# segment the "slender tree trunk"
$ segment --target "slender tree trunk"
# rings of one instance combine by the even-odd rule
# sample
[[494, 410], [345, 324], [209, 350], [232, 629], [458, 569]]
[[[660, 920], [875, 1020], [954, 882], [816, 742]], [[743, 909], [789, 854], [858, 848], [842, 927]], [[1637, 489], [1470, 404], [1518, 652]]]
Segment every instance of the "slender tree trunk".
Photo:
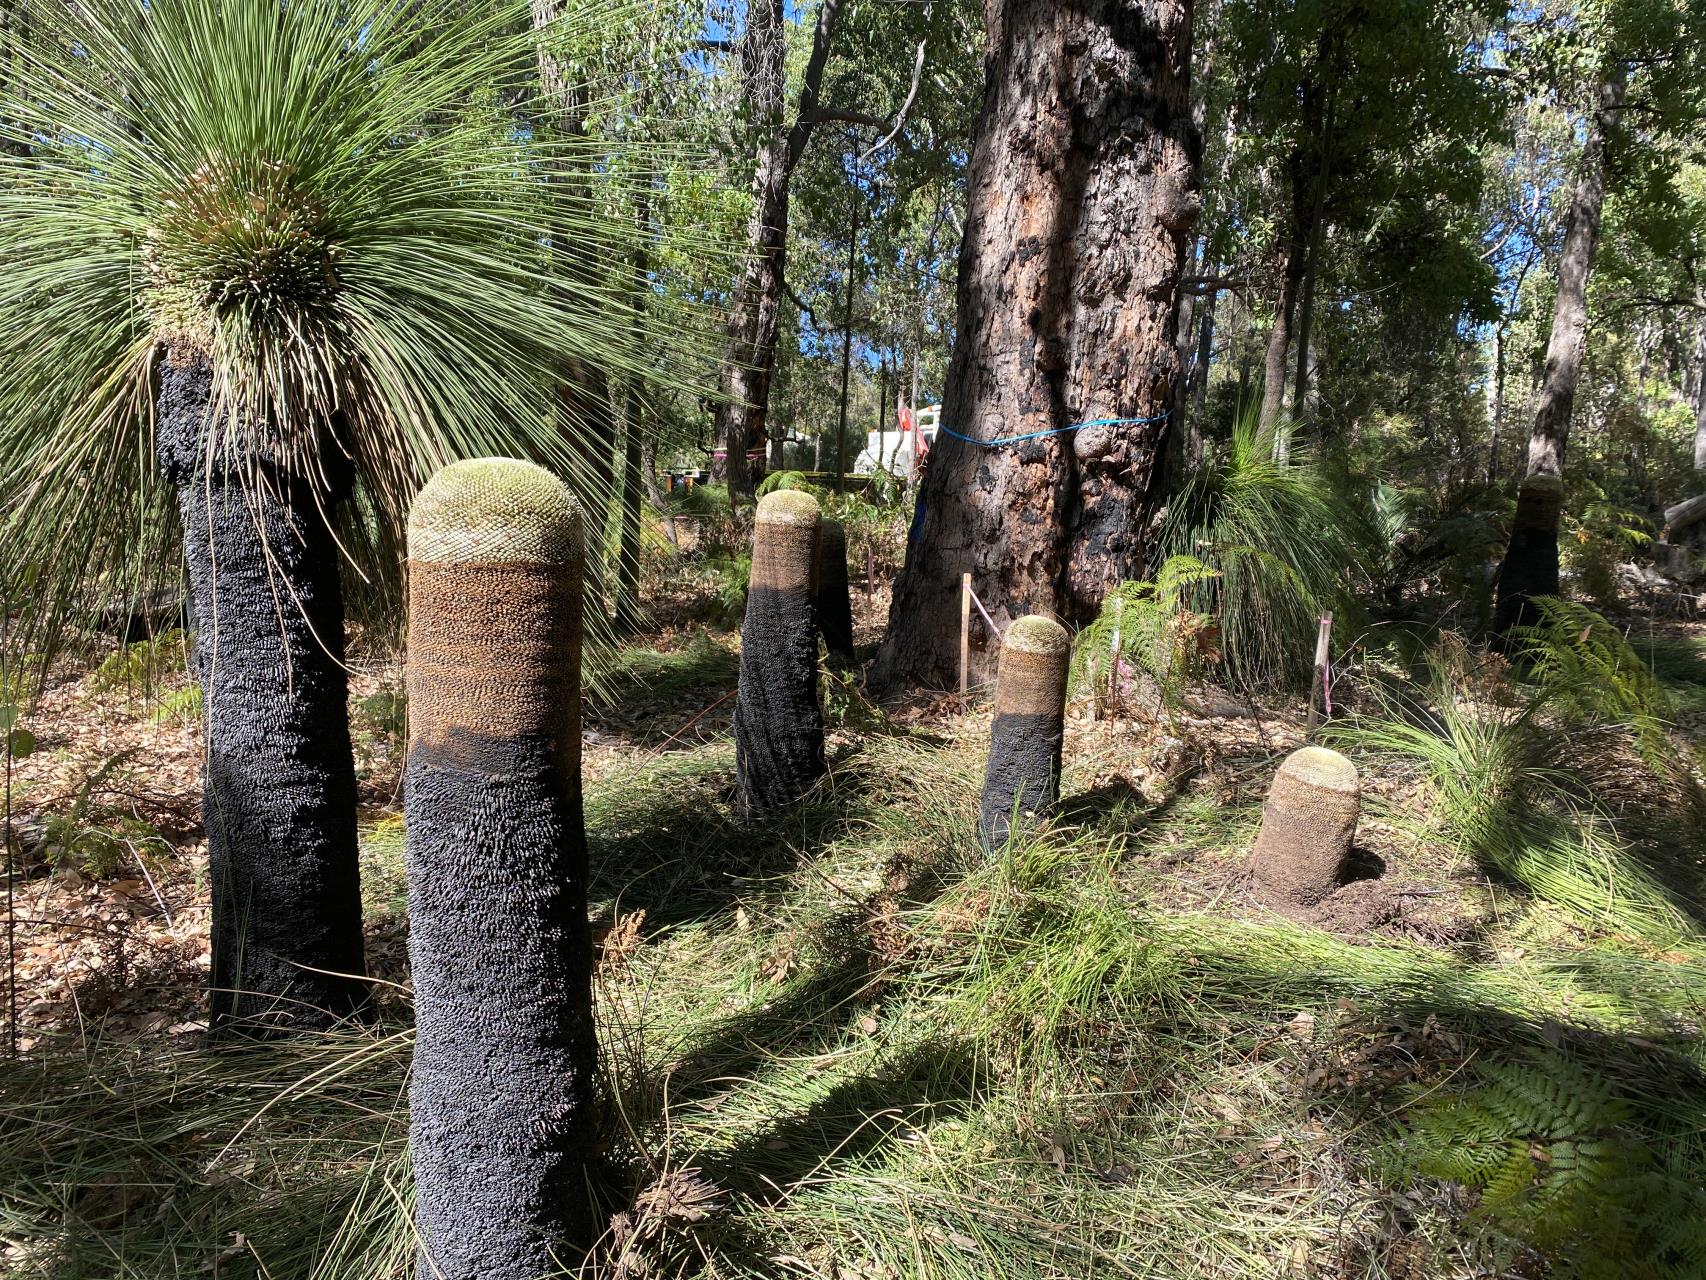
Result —
[[782, 118], [785, 83], [786, 25], [783, 0], [751, 0], [740, 48], [744, 100], [761, 136], [752, 183], [752, 208], [747, 227], [747, 258], [735, 288], [728, 321], [713, 432], [712, 479], [728, 484], [731, 500], [751, 495], [755, 487], [746, 452], [764, 441], [786, 267], [790, 178], [816, 126], [823, 74], [840, 8], [840, 0], [821, 0], [795, 118], [789, 126]]
[[1487, 474], [1488, 484], [1497, 482], [1502, 421], [1504, 409], [1504, 390], [1506, 359], [1505, 326], [1502, 321], [1493, 328], [1491, 342], [1491, 367], [1489, 371], [1488, 396], [1489, 440]]
[[1263, 431], [1276, 431], [1283, 412], [1288, 358], [1294, 314], [1303, 274], [1305, 249], [1296, 232], [1288, 240], [1282, 263], [1279, 295], [1276, 301], [1274, 322], [1269, 334], [1263, 365], [1263, 394], [1260, 409], [1259, 424]]
[[339, 553], [328, 523], [349, 487], [349, 468], [334, 443], [319, 450], [322, 476], [310, 481], [259, 455], [228, 458], [217, 426], [211, 427], [213, 370], [200, 354], [173, 352], [161, 363], [155, 441], [163, 471], [178, 496], [196, 627], [195, 664], [203, 692], [206, 761], [203, 811], [213, 900], [211, 1007], [213, 1028], [251, 1034], [325, 1027], [358, 1011], [366, 999], [356, 831], [356, 787], [348, 720]]
[[1531, 597], [1557, 594], [1559, 587], [1558, 527], [1561, 512], [1565, 451], [1576, 389], [1586, 349], [1587, 327], [1587, 288], [1598, 240], [1605, 193], [1609, 136], [1616, 127], [1625, 96], [1626, 71], [1620, 64], [1600, 86], [1569, 213], [1559, 269], [1559, 285], [1537, 408], [1508, 548], [1499, 572], [1493, 629], [1498, 636], [1528, 619]]
[[985, 0], [990, 37], [986, 89], [968, 174], [968, 217], [961, 251], [955, 348], [944, 397], [943, 426], [979, 441], [1046, 431], [1055, 433], [1009, 445], [987, 446], [940, 436], [920, 498], [926, 510], [895, 595], [877, 680], [946, 685], [957, 667], [959, 577], [966, 570], [998, 625], [1036, 611], [1078, 622], [1093, 615], [1109, 585], [1145, 571], [1160, 500], [1166, 417], [1179, 369], [1175, 330], [1183, 245], [1199, 211], [1200, 146], [1189, 112], [1191, 0]]
[[1312, 373], [1314, 301], [1324, 230], [1325, 195], [1330, 176], [1330, 147], [1334, 125], [1332, 87], [1323, 90], [1315, 141], [1315, 161], [1310, 179], [1311, 190], [1306, 242], [1306, 254], [1301, 280], [1296, 326], [1297, 354], [1292, 415], [1301, 422], [1310, 416], [1310, 381]]
[[1199, 465], [1204, 455], [1204, 443], [1202, 418], [1212, 365], [1218, 295], [1218, 291], [1210, 291], [1204, 299], [1198, 320], [1196, 353], [1190, 373], [1190, 410], [1187, 416], [1188, 438], [1185, 461], [1190, 468]]
[[1695, 374], [1693, 392], [1694, 397], [1695, 425], [1693, 456], [1693, 469], [1698, 474], [1706, 475], [1706, 287], [1696, 287], [1696, 302], [1699, 313], [1699, 323], [1696, 333], [1694, 351]]
[[858, 193], [855, 189], [849, 229], [849, 235], [842, 359], [837, 440], [837, 493], [845, 491], [847, 473], [850, 469], [847, 438], [853, 319], [857, 267]]

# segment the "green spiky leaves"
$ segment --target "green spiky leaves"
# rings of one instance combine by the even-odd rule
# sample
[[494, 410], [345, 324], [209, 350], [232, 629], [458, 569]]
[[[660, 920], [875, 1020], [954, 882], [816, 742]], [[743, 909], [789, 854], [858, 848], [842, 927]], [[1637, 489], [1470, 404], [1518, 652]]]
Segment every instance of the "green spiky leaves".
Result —
[[42, 604], [64, 606], [95, 578], [105, 598], [129, 593], [139, 564], [171, 565], [169, 509], [152, 473], [151, 368], [160, 347], [190, 348], [212, 360], [218, 402], [209, 441], [229, 455], [263, 454], [296, 469], [320, 468], [328, 439], [356, 462], [365, 522], [347, 549], [395, 547], [409, 499], [428, 474], [458, 456], [529, 456], [574, 480], [610, 381], [679, 382], [675, 364], [631, 314], [638, 291], [624, 273], [632, 222], [609, 212], [616, 202], [592, 145], [556, 120], [537, 87], [538, 40], [599, 19], [594, 6], [569, 5], [543, 37], [520, 0], [398, 6], [386, 0], [293, 0], [292, 4], [93, 0], [78, 6], [32, 3], [5, 58], [18, 69], [0, 110], [0, 394], [0, 512], [8, 547], [44, 569]]

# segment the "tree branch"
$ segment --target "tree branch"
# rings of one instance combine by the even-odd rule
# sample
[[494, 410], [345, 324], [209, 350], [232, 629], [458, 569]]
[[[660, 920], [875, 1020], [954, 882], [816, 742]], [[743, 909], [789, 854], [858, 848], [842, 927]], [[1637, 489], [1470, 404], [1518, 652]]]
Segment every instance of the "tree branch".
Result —
[[832, 37], [840, 9], [840, 0], [821, 0], [813, 34], [812, 46], [801, 87], [798, 115], [788, 133], [785, 163], [786, 169], [790, 174], [802, 155], [819, 116], [819, 100]]
[[822, 327], [812, 308], [802, 299], [784, 277], [780, 283], [786, 295], [794, 304], [809, 320], [814, 330], [821, 332]]
[[[918, 92], [925, 63], [926, 39], [921, 39], [917, 48], [908, 93], [894, 117], [893, 126], [885, 136], [876, 142], [858, 158], [862, 164], [883, 147], [892, 142], [902, 129]], [[925, 17], [927, 21], [933, 4], [933, 0], [925, 7]]]

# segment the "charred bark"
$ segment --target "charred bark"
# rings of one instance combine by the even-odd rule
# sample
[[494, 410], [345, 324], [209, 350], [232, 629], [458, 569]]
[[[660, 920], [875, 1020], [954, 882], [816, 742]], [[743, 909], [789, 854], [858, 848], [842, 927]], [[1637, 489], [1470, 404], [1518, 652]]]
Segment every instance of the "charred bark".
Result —
[[734, 719], [738, 809], [745, 818], [756, 818], [779, 812], [797, 802], [826, 770], [823, 725], [817, 685], [817, 641], [813, 590], [820, 532], [820, 514], [817, 502], [802, 491], [780, 490], [761, 499], [756, 515], [751, 578], [741, 640], [741, 662]]
[[410, 1146], [415, 1180], [419, 1280], [507, 1280], [557, 1274], [564, 1244], [583, 1249], [597, 1232], [587, 1187], [596, 1134], [596, 1067], [587, 900], [588, 867], [579, 772], [582, 517], [566, 485], [532, 464], [501, 459], [452, 464], [430, 480], [410, 509], [408, 671], [411, 720], [405, 787], [411, 962], [416, 1008], [416, 1040], [410, 1079]]
[[1049, 618], [1027, 617], [1012, 624], [1002, 645], [989, 752], [980, 803], [980, 837], [986, 854], [1000, 850], [1014, 834], [1023, 834], [1037, 821], [1052, 815], [1058, 802], [1064, 738], [1064, 710], [1070, 661], [1070, 640], [1064, 628]]
[[846, 531], [838, 520], [825, 518], [821, 520], [814, 598], [814, 612], [817, 626], [831, 660], [845, 667], [855, 666], [854, 636], [847, 563]]
[[944, 426], [976, 440], [1052, 432], [1014, 445], [985, 446], [943, 434], [934, 449], [920, 499], [925, 509], [897, 588], [877, 679], [947, 686], [957, 670], [959, 577], [967, 570], [997, 623], [1040, 611], [1075, 621], [1092, 615], [1110, 583], [1142, 574], [1160, 501], [1166, 418], [1179, 368], [1175, 314], [1185, 239], [1197, 216], [1200, 157], [1188, 100], [1191, 0], [1091, 0], [1071, 7], [1038, 0], [987, 0], [990, 39], [985, 92], [968, 178], [968, 217], [960, 256], [956, 340], [944, 398]]
[[162, 470], [178, 496], [196, 630], [195, 665], [203, 691], [206, 760], [203, 809], [212, 889], [212, 1029], [250, 1035], [326, 1027], [359, 1011], [366, 1000], [356, 830], [356, 786], [348, 722], [343, 609], [337, 547], [328, 523], [350, 487], [350, 471], [334, 442], [318, 450], [320, 474], [310, 479], [260, 452], [228, 450], [222, 430], [212, 427], [214, 371], [201, 355], [174, 351], [161, 363], [155, 440]]
[[1558, 536], [1565, 454], [1573, 404], [1586, 349], [1587, 331], [1587, 287], [1597, 247], [1607, 180], [1608, 148], [1623, 107], [1627, 74], [1620, 64], [1601, 85], [1569, 211], [1559, 270], [1559, 284], [1534, 423], [1510, 541], [1499, 574], [1492, 630], [1499, 636], [1530, 619], [1529, 600], [1538, 595], [1558, 594]]

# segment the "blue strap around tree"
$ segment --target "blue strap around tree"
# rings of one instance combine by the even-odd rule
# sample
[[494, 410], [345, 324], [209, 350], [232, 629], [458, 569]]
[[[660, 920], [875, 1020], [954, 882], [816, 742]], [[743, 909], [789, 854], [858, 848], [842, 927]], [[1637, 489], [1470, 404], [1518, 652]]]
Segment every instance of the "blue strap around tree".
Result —
[[965, 442], [986, 447], [998, 447], [1065, 433], [1088, 427], [1107, 426], [1139, 425], [1167, 420], [1171, 414], [1164, 413], [1145, 417], [1095, 419], [1047, 430], [985, 440], [968, 436], [942, 425], [937, 425], [938, 432]]

